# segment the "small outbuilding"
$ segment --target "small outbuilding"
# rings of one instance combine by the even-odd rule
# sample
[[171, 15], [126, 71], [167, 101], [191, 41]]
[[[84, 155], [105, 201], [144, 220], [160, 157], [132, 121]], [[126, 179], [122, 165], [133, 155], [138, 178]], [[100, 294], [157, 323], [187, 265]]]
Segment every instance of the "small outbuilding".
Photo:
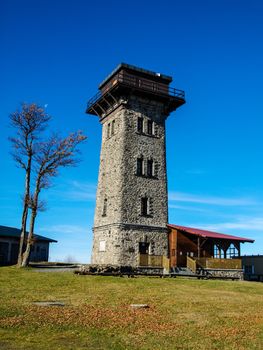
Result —
[[173, 269], [186, 267], [195, 273], [198, 268], [208, 270], [242, 270], [241, 254], [240, 249], [240, 244], [246, 242], [253, 243], [254, 240], [205, 230], [169, 224], [168, 226], [169, 232], [169, 246], [170, 268]]
[[244, 279], [246, 280], [255, 281], [259, 281], [263, 282], [263, 255], [246, 255], [242, 256], [242, 265], [244, 272]]
[[[19, 244], [21, 230], [16, 228], [4, 226], [0, 226], [0, 265], [11, 265], [16, 264], [18, 256]], [[35, 242], [30, 255], [30, 261], [35, 262], [44, 261], [48, 261], [49, 255], [49, 244], [57, 242], [57, 241], [40, 235], [34, 234], [34, 238]]]

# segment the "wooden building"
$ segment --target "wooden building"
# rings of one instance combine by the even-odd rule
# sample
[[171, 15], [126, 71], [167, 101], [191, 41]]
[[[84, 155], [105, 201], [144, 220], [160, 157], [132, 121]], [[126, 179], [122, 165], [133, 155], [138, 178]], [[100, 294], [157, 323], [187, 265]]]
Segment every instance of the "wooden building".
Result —
[[175, 225], [170, 224], [168, 225], [169, 233], [169, 249], [170, 267], [172, 270], [179, 267], [188, 267], [195, 272], [198, 267], [202, 268], [219, 269], [242, 269], [240, 249], [241, 243], [249, 242], [253, 244], [254, 240], [250, 239], [203, 230], [199, 229]]
[[259, 281], [263, 282], [263, 255], [246, 255], [242, 256], [242, 265], [244, 272], [244, 279], [246, 280], [255, 281]]
[[[0, 265], [12, 265], [17, 263], [19, 244], [20, 236], [21, 232], [20, 229], [4, 226], [0, 226]], [[49, 255], [49, 244], [57, 241], [46, 237], [34, 234], [35, 242], [30, 255], [30, 261], [35, 262], [44, 261], [48, 261]]]

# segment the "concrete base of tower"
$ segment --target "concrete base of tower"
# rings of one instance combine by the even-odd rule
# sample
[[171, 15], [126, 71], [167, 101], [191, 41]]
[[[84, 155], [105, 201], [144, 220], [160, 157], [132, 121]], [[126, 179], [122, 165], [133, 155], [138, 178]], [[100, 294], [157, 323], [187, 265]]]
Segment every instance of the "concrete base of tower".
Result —
[[151, 267], [162, 268], [164, 263], [164, 259], [167, 259], [168, 251], [168, 235], [166, 227], [160, 227], [143, 225], [123, 224], [112, 224], [94, 228], [93, 231], [94, 236], [93, 241], [92, 260], [92, 264], [140, 267], [151, 268]]

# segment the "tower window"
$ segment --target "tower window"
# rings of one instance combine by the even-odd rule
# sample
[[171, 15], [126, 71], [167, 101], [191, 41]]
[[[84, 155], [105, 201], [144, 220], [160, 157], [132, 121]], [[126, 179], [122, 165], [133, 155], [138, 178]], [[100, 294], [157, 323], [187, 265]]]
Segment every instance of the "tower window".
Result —
[[107, 126], [107, 138], [111, 137], [110, 136], [110, 127], [111, 129], [110, 122]]
[[149, 198], [145, 197], [141, 198], [141, 215], [144, 216], [148, 216], [149, 214]]
[[137, 124], [137, 130], [139, 133], [143, 133], [143, 118], [142, 117], [138, 117]]
[[141, 158], [137, 158], [137, 170], [136, 172], [138, 176], [142, 176], [143, 174], [143, 159]]
[[150, 120], [148, 120], [147, 125], [147, 132], [149, 135], [153, 135], [153, 122]]
[[111, 132], [111, 136], [113, 136], [115, 132], [115, 120], [112, 121]]
[[106, 216], [107, 214], [107, 198], [105, 198], [104, 201], [103, 205], [103, 209], [102, 216]]
[[152, 177], [153, 175], [153, 160], [147, 160], [147, 175], [148, 177]]

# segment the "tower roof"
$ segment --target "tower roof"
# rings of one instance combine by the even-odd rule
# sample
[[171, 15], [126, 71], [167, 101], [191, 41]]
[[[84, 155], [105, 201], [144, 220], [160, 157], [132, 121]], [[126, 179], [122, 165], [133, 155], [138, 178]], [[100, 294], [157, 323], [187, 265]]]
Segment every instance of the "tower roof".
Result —
[[151, 78], [151, 80], [155, 80], [155, 81], [164, 83], [168, 84], [172, 82], [172, 77], [156, 72], [148, 70], [131, 65], [124, 63], [120, 63], [101, 83], [99, 86], [100, 89], [115, 75], [123, 69], [128, 72], [139, 76], [143, 78]]
[[127, 98], [132, 95], [149, 98], [155, 101], [160, 101], [164, 107], [164, 112], [167, 116], [171, 112], [185, 103], [185, 96], [184, 91], [173, 88], [168, 85], [172, 82], [172, 77], [123, 63], [121, 63], [107, 76], [99, 86], [99, 92], [88, 101], [86, 112], [98, 116], [102, 119], [109, 113], [110, 113], [119, 106], [124, 96]]

